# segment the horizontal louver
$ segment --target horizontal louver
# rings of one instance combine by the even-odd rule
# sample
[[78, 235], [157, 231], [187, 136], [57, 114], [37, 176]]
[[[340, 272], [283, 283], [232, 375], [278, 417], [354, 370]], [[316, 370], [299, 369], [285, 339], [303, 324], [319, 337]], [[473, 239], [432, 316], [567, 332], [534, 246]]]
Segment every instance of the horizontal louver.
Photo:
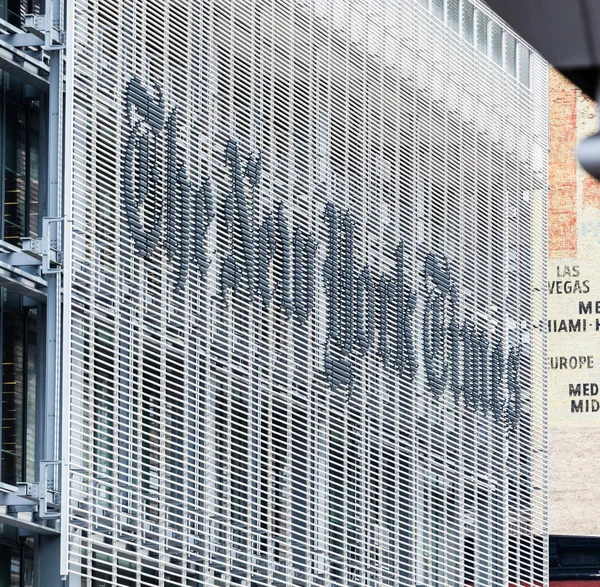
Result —
[[72, 318], [70, 358], [70, 570], [92, 585], [246, 586], [337, 585], [476, 586], [539, 585], [545, 580], [545, 456], [542, 303], [545, 238], [547, 75], [545, 64], [479, 4], [461, 0], [402, 1], [284, 0], [97, 0], [75, 0]]

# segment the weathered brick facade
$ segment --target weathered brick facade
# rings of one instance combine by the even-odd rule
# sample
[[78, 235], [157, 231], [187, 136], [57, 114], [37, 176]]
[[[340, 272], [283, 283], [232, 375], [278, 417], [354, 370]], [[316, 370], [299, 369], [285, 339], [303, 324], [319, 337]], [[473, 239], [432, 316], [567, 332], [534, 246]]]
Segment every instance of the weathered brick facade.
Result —
[[582, 99], [580, 91], [555, 70], [551, 70], [550, 79], [550, 135], [549, 178], [551, 189], [549, 193], [549, 252], [551, 258], [575, 256], [577, 249], [577, 165], [573, 148], [576, 142], [577, 130], [577, 102]]
[[[548, 317], [554, 325], [565, 325], [565, 332], [552, 328], [548, 335], [549, 375], [548, 382], [549, 404], [549, 468], [550, 494], [549, 529], [551, 534], [570, 535], [600, 535], [600, 514], [597, 507], [600, 496], [598, 455], [600, 451], [600, 399], [594, 386], [600, 381], [600, 337], [595, 304], [600, 298], [600, 183], [592, 178], [578, 165], [575, 151], [577, 143], [597, 130], [596, 105], [556, 71], [550, 71], [550, 99], [549, 210]], [[571, 331], [569, 326], [581, 323], [579, 331]], [[582, 311], [582, 304], [591, 311]]]
[[554, 69], [550, 72], [550, 134], [549, 179], [550, 187], [549, 196], [549, 258], [558, 258], [573, 257], [577, 255], [578, 212], [587, 206], [600, 207], [600, 183], [592, 178], [578, 165], [575, 152], [575, 146], [580, 140], [596, 131], [597, 123], [595, 104], [575, 86]]

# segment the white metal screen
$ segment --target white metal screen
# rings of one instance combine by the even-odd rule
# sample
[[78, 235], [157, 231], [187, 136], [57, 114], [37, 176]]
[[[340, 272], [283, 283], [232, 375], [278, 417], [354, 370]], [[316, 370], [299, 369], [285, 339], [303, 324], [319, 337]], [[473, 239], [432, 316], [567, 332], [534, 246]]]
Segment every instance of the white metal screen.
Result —
[[73, 220], [71, 345], [66, 351], [69, 372], [69, 569], [85, 585], [300, 585], [522, 586], [545, 583], [545, 457], [542, 301], [545, 247], [546, 131], [546, 65], [483, 8], [465, 0], [75, 0], [75, 32], [72, 167]]

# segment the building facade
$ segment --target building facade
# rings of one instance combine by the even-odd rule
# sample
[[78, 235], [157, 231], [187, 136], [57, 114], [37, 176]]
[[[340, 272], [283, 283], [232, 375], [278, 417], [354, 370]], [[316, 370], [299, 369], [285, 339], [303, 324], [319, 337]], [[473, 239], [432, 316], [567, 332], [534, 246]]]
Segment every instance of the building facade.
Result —
[[596, 131], [597, 121], [594, 104], [557, 72], [553, 71], [551, 77], [550, 144], [549, 175], [551, 188], [549, 198], [549, 374], [550, 476], [550, 533], [558, 535], [585, 536], [600, 536], [600, 516], [594, 514], [598, 492], [595, 481], [598, 468], [592, 455], [598, 445], [598, 433], [600, 408], [596, 380], [600, 365], [597, 359], [600, 349], [596, 337], [596, 300], [600, 286], [600, 273], [597, 260], [598, 240], [594, 233], [600, 217], [600, 190], [598, 183], [578, 166], [575, 156], [575, 147], [580, 140]]
[[77, 1], [6, 7], [4, 50], [4, 244], [2, 452], [0, 518], [11, 558], [0, 580], [8, 585], [133, 586], [270, 585], [535, 586], [546, 584], [545, 280], [545, 201], [547, 181], [547, 69], [544, 62], [480, 3], [466, 0], [339, 1]]
[[599, 495], [596, 483], [599, 469], [594, 456], [598, 442], [600, 404], [598, 400], [599, 346], [596, 338], [600, 323], [597, 319], [600, 306], [596, 302], [600, 285], [600, 274], [597, 257], [599, 243], [596, 228], [600, 219], [600, 186], [578, 165], [575, 155], [575, 147], [582, 139], [596, 132], [598, 121], [594, 103], [555, 70], [550, 74], [549, 239], [548, 284], [549, 450], [549, 483], [550, 582], [558, 587], [576, 585], [600, 585], [600, 516], [595, 509]]

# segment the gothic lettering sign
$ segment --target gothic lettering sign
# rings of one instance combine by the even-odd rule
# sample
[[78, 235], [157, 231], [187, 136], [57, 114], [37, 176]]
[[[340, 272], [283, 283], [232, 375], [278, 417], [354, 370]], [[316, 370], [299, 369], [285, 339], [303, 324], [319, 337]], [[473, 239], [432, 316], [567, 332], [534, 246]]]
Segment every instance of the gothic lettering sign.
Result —
[[[397, 241], [391, 274], [377, 273], [371, 266], [357, 264], [353, 212], [330, 202], [321, 210], [326, 241], [295, 226], [282, 201], [260, 218], [254, 202], [261, 187], [262, 155], [242, 153], [237, 140], [230, 138], [223, 155], [231, 178], [226, 193], [217, 193], [210, 177], [191, 178], [177, 146], [177, 108], [167, 109], [159, 84], [150, 89], [135, 77], [128, 84], [125, 101], [129, 125], [122, 160], [122, 210], [137, 255], [150, 260], [161, 247], [174, 267], [173, 295], [184, 289], [191, 270], [204, 277], [213, 259], [207, 247], [207, 234], [220, 206], [230, 247], [217, 269], [223, 304], [233, 303], [236, 295], [246, 296], [265, 309], [275, 303], [285, 318], [301, 325], [311, 318], [315, 308], [317, 274], [321, 275], [326, 301], [326, 344], [322, 368], [330, 389], [351, 395], [360, 361], [369, 353], [406, 380], [414, 383], [419, 361], [423, 364], [427, 388], [435, 400], [446, 394], [474, 412], [488, 413], [512, 430], [516, 429], [520, 413], [519, 346], [512, 346], [504, 353], [503, 341], [478, 330], [468, 316], [460, 322], [458, 312], [460, 293], [446, 258], [430, 251], [421, 269], [422, 287], [418, 293], [405, 280], [405, 242]], [[415, 312], [419, 294], [424, 298], [423, 323], [417, 323]], [[325, 259], [322, 267], [317, 266], [317, 250], [324, 250]], [[422, 332], [421, 349], [416, 340], [415, 330]], [[164, 196], [158, 187], [165, 184]]]

